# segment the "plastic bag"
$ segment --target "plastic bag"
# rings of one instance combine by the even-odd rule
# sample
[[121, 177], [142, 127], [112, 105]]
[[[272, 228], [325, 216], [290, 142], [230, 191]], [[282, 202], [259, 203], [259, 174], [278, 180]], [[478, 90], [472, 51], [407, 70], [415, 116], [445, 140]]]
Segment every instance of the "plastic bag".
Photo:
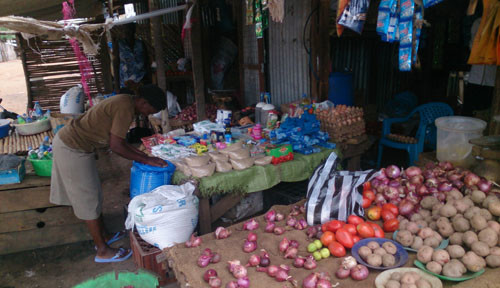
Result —
[[197, 225], [198, 219], [198, 205], [199, 201], [197, 197], [193, 195], [195, 188], [193, 184], [189, 182], [180, 186], [168, 185], [161, 186], [148, 193], [136, 197], [131, 200], [128, 206], [128, 215], [124, 226], [128, 229], [136, 228], [140, 236], [148, 243], [162, 249], [187, 241]]
[[266, 156], [264, 157], [256, 158], [254, 162], [255, 165], [260, 166], [264, 166], [270, 164], [272, 160], [272, 156]]
[[215, 161], [216, 169], [217, 172], [221, 172], [223, 173], [228, 172], [232, 170], [232, 165], [227, 160], [225, 161]]
[[337, 24], [339, 24], [352, 30], [360, 34], [363, 33], [362, 32], [369, 6], [369, 0], [351, 0], [349, 4], [345, 8]]
[[193, 156], [184, 158], [184, 162], [190, 167], [198, 167], [206, 165], [209, 162], [210, 158], [208, 155], [204, 155], [200, 156]]
[[217, 152], [209, 152], [208, 154], [210, 158], [214, 161], [221, 161], [228, 162], [228, 155], [219, 153]]
[[243, 146], [243, 142], [240, 141], [232, 144], [226, 148], [218, 151], [223, 154], [228, 154], [230, 152], [235, 151], [242, 148]]
[[353, 214], [362, 217], [364, 216], [364, 210], [362, 207], [362, 185], [377, 175], [379, 173], [372, 170], [352, 172], [348, 171], [337, 171], [338, 165], [341, 161], [333, 151], [324, 163], [317, 167], [309, 181], [307, 194], [306, 211], [306, 218], [309, 225], [322, 224], [334, 219], [345, 221], [349, 215]]
[[176, 167], [177, 170], [181, 171], [184, 175], [188, 176], [188, 177], [192, 175], [190, 168], [188, 165], [180, 161], [172, 161]]
[[244, 148], [233, 151], [230, 151], [228, 154], [229, 158], [235, 160], [240, 160], [245, 159], [250, 157], [250, 152], [248, 148]]
[[254, 165], [254, 158], [248, 158], [246, 159], [242, 159], [238, 160], [230, 159], [231, 164], [234, 170], [244, 170]]
[[210, 163], [210, 164], [199, 167], [190, 167], [191, 172], [194, 177], [198, 177], [199, 178], [212, 176], [214, 172], [215, 168], [215, 163]]

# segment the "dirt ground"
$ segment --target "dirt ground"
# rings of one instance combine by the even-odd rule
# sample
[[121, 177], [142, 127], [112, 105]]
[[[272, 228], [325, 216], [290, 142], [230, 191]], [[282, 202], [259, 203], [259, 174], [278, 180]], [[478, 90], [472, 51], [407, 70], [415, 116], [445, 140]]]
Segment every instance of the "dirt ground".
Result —
[[20, 114], [26, 113], [27, 101], [27, 93], [25, 79], [21, 60], [13, 60], [15, 61], [1, 62], [0, 65], [0, 96], [3, 100], [1, 104], [6, 110]]

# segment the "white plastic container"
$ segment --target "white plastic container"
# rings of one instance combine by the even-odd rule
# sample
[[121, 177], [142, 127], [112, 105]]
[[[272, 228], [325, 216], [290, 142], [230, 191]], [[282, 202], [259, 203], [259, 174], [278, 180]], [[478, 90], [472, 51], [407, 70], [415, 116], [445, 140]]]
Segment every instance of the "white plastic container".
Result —
[[437, 128], [437, 159], [440, 161], [448, 161], [457, 166], [468, 168], [474, 164], [474, 159], [471, 153], [472, 147], [468, 140], [483, 136], [483, 132], [486, 127], [487, 123], [484, 121], [476, 118], [459, 116], [449, 116], [447, 117], [441, 117], [435, 120], [435, 124]]

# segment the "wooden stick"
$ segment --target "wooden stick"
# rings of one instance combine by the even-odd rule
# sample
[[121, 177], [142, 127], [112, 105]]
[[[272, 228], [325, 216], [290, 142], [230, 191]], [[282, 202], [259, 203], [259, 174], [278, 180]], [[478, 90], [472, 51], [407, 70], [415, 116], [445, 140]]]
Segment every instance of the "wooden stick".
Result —
[[4, 148], [3, 150], [4, 154], [7, 154], [8, 152], [8, 143], [10, 136], [6, 137], [8, 138], [5, 138], [4, 144]]
[[10, 136], [12, 137], [9, 137], [8, 154], [11, 154], [12, 152], [12, 140], [14, 137], [15, 136]]
[[2, 139], [0, 139], [0, 154], [3, 154], [3, 141], [6, 139], [4, 138]]
[[18, 153], [21, 150], [20, 147], [19, 134], [16, 134], [15, 143], [15, 148], [16, 148], [14, 152], [14, 153]]

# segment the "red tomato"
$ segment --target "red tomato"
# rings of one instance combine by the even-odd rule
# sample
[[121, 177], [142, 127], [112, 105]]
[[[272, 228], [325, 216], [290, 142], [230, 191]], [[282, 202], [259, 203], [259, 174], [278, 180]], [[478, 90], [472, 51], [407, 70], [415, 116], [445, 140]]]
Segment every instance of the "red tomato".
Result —
[[357, 235], [355, 235], [354, 237], [353, 235], [353, 240], [354, 244], [361, 240], [361, 237]]
[[335, 241], [335, 235], [334, 233], [330, 231], [327, 231], [323, 233], [320, 239], [321, 243], [326, 247], [333, 241]]
[[397, 230], [399, 226], [399, 220], [397, 219], [391, 219], [389, 220], [384, 222], [383, 226], [383, 230], [386, 232], [393, 232]]
[[327, 231], [328, 231], [327, 228], [327, 223], [325, 223], [321, 225], [321, 229], [323, 233]]
[[346, 230], [352, 235], [353, 235], [353, 236], [357, 234], [356, 226], [352, 224], [345, 224], [342, 228]]
[[366, 222], [373, 228], [375, 233], [374, 232], [374, 237], [379, 238], [384, 238], [385, 236], [384, 232], [381, 227], [377, 224], [372, 222]]
[[396, 205], [391, 203], [387, 203], [382, 206], [382, 210], [387, 210], [389, 211], [396, 216], [400, 215], [399, 214], [399, 211], [397, 206]]
[[356, 226], [359, 224], [364, 222], [364, 219], [358, 216], [354, 215], [350, 215], [347, 220], [347, 223], [352, 224]]
[[336, 240], [346, 248], [352, 248], [353, 244], [354, 246], [353, 235], [343, 228], [341, 228], [336, 231], [335, 236]]
[[368, 219], [373, 220], [375, 221], [380, 219], [381, 215], [380, 216], [382, 209], [381, 207], [374, 206], [376, 207], [371, 207], [371, 208], [367, 210], [366, 215]]
[[371, 190], [371, 182], [367, 181], [369, 182], [365, 182], [363, 185], [363, 191], [370, 190]]
[[382, 209], [381, 215], [381, 219], [382, 218], [384, 222], [392, 219], [395, 219], [396, 217], [391, 211]]
[[375, 201], [375, 193], [374, 191], [370, 189], [371, 190], [364, 190], [363, 193], [363, 197], [365, 197], [373, 201], [374, 199]]
[[346, 255], [346, 251], [344, 246], [343, 245], [336, 241], [332, 241], [328, 246], [328, 248], [331, 254], [337, 257], [342, 257]]
[[335, 232], [345, 224], [345, 222], [337, 220], [333, 220], [327, 223], [327, 231]]
[[370, 224], [366, 223], [362, 223], [358, 225], [357, 224], [357, 229], [359, 236], [361, 236], [363, 238], [369, 238], [374, 237], [375, 232], [373, 227]]
[[373, 201], [368, 198], [364, 197], [363, 196], [362, 207], [365, 209], [371, 206], [372, 202]]

